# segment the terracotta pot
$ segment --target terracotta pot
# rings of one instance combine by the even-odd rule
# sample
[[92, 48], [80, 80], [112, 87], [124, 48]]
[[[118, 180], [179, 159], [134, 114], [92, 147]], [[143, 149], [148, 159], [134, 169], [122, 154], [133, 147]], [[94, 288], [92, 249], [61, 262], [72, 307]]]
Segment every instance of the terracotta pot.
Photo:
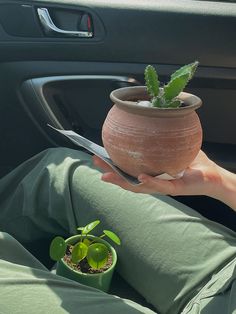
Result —
[[145, 173], [154, 176], [164, 173], [174, 176], [186, 169], [196, 156], [201, 148], [202, 140], [202, 130], [199, 118], [195, 111], [202, 103], [201, 99], [194, 95], [183, 92], [177, 97], [184, 102], [184, 106], [179, 108], [162, 108], [144, 107], [137, 104], [137, 100], [148, 100], [145, 86], [138, 86], [136, 87], [126, 87], [115, 90], [111, 93], [110, 97], [114, 104], [107, 116], [102, 129], [102, 138], [104, 146], [113, 162], [121, 169], [132, 176], [136, 177], [141, 173]]

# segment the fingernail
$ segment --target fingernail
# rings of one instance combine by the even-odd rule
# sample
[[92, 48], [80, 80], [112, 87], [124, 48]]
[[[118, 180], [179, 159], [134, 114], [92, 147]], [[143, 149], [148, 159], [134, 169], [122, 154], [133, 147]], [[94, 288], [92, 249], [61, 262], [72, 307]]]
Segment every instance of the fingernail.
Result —
[[146, 176], [144, 175], [139, 175], [138, 178], [139, 181], [144, 182], [146, 178]]

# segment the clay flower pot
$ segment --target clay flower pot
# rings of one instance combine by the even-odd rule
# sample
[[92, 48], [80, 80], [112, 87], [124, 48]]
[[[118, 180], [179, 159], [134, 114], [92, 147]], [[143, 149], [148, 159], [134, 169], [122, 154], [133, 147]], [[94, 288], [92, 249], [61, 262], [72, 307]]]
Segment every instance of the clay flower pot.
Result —
[[136, 87], [126, 87], [115, 90], [111, 93], [110, 97], [114, 104], [107, 116], [103, 125], [102, 132], [102, 138], [104, 146], [113, 162], [121, 169], [132, 176], [136, 177], [141, 173], [145, 173], [154, 176], [164, 173], [175, 176], [185, 170], [194, 159], [200, 150], [202, 142], [202, 130], [199, 118], [195, 110], [200, 107], [202, 103], [201, 99], [194, 95], [183, 92], [179, 94], [178, 98], [182, 101], [184, 105], [178, 108], [164, 108], [144, 107], [137, 104], [138, 100], [149, 100], [145, 86], [138, 86]]

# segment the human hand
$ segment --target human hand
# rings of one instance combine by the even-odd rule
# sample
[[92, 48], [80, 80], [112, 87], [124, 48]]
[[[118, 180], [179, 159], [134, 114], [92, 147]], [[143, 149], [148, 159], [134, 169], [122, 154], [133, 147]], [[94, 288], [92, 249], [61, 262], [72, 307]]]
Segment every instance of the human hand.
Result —
[[157, 193], [161, 194], [174, 196], [181, 195], [206, 195], [214, 197], [214, 186], [219, 184], [221, 180], [220, 170], [221, 168], [208, 158], [204, 152], [200, 151], [196, 158], [186, 170], [182, 178], [171, 180], [164, 180], [144, 174], [139, 175], [138, 179], [141, 183], [137, 185], [133, 185], [129, 183], [113, 171], [111, 167], [102, 160], [96, 156], [93, 157], [94, 164], [106, 172], [101, 176], [103, 181], [112, 183], [132, 192], [141, 193], [153, 194]]

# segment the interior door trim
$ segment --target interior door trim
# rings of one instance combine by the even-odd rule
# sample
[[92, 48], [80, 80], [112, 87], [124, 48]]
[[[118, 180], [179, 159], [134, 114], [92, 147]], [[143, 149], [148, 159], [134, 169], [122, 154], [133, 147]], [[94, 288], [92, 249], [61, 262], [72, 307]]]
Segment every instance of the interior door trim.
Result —
[[61, 76], [53, 76], [34, 78], [29, 79], [23, 82], [20, 89], [23, 100], [23, 104], [24, 108], [31, 118], [37, 127], [44, 135], [48, 137], [46, 129], [47, 129], [47, 124], [50, 124], [55, 127], [60, 129], [64, 129], [64, 127], [57, 118], [53, 112], [50, 106], [44, 96], [43, 90], [44, 86], [53, 82], [79, 80], [83, 81], [88, 80], [108, 80], [121, 82], [128, 83], [134, 85], [141, 85], [138, 81], [131, 77], [126, 76], [108, 75], [65, 75]]

